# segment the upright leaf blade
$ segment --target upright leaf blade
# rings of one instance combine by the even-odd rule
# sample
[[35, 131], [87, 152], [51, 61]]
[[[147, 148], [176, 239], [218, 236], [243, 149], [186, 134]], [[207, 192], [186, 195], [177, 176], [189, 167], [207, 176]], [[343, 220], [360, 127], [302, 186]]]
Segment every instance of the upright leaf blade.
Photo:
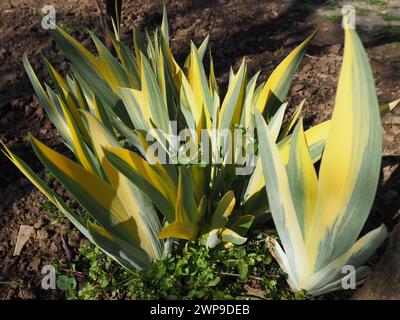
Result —
[[256, 122], [259, 139], [259, 147], [263, 170], [265, 178], [267, 193], [272, 215], [281, 241], [285, 249], [285, 252], [289, 260], [289, 265], [299, 286], [302, 279], [306, 276], [309, 269], [307, 256], [305, 248], [304, 241], [293, 203], [288, 179], [285, 168], [277, 147], [271, 133], [260, 112], [256, 111]]
[[310, 260], [317, 271], [328, 262], [343, 254], [356, 240], [369, 214], [377, 187], [379, 176], [381, 157], [381, 130], [379, 109], [373, 77], [366, 53], [359, 38], [353, 29], [348, 28], [345, 32], [345, 48], [343, 62], [339, 80], [334, 110], [324, 152], [324, 156], [320, 166], [318, 197], [313, 223], [307, 245]]
[[[269, 77], [258, 97], [256, 102], [257, 108], [260, 112], [265, 113], [264, 109], [267, 108], [266, 112], [270, 115], [274, 113], [275, 109], [282, 104], [289, 90], [293, 77], [297, 70], [308, 46], [318, 31], [317, 29], [305, 40], [288, 55], [278, 66]], [[281, 103], [277, 106], [271, 97], [275, 97]]]
[[300, 120], [293, 133], [290, 151], [289, 162], [287, 166], [287, 170], [291, 193], [298, 219], [304, 238], [308, 235], [311, 226], [315, 208], [317, 194], [318, 182], [317, 176], [309, 151], [303, 129], [302, 120]]

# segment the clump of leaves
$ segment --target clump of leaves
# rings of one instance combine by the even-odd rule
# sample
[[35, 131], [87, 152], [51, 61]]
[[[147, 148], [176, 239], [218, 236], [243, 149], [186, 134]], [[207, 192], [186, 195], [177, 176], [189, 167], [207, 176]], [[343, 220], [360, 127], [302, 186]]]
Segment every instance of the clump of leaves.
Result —
[[42, 208], [43, 210], [46, 214], [47, 219], [49, 222], [50, 223], [54, 223], [58, 222], [60, 218], [64, 218], [64, 216], [57, 208], [53, 203], [48, 200], [45, 200], [43, 203]]
[[138, 299], [242, 299], [246, 298], [267, 299], [301, 299], [305, 296], [300, 294], [294, 295], [289, 292], [285, 277], [281, 272], [266, 249], [264, 239], [249, 242], [246, 246], [238, 246], [226, 248], [222, 246], [218, 249], [210, 250], [196, 242], [180, 243], [174, 243], [172, 250], [165, 259], [156, 261], [145, 271], [137, 271], [129, 272], [119, 266], [89, 242], [81, 246], [75, 262], [76, 266], [86, 269], [87, 279], [76, 288], [76, 298], [81, 299], [117, 298]]
[[370, 5], [378, 5], [383, 6], [388, 4], [388, 0], [358, 0], [358, 2], [362, 2], [366, 3]]
[[[71, 20], [67, 21], [62, 21], [59, 25], [64, 31], [70, 34], [74, 34], [78, 36], [79, 38], [83, 38], [86, 35], [87, 31], [87, 27], [79, 21], [77, 20]], [[95, 27], [92, 31], [93, 33], [97, 33], [97, 28]]]
[[398, 21], [400, 20], [400, 16], [398, 15], [397, 15], [387, 12], [384, 13], [380, 15], [382, 16], [384, 20], [389, 21]]
[[327, 21], [332, 22], [340, 22], [342, 18], [342, 15], [340, 14], [331, 14], [329, 15], [325, 15], [324, 17]]
[[57, 288], [65, 292], [67, 298], [70, 299], [76, 299], [76, 293], [75, 289], [77, 285], [77, 281], [76, 280], [73, 276], [61, 275], [57, 277]]
[[388, 25], [375, 25], [372, 30], [373, 35], [380, 38], [385, 39], [388, 41], [397, 41], [399, 37], [400, 33], [400, 26]]

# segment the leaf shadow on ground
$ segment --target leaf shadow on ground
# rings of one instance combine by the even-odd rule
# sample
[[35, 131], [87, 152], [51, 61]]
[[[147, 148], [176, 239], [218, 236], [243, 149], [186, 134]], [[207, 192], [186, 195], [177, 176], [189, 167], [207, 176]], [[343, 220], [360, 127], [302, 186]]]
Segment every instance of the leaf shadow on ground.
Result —
[[[390, 231], [399, 220], [400, 214], [400, 198], [399, 194], [400, 186], [400, 156], [383, 156], [382, 161], [380, 179], [376, 196], [371, 213], [366, 223], [362, 233], [363, 233], [379, 226], [383, 223], [387, 226]], [[383, 172], [389, 169], [390, 173], [386, 174]], [[384, 176], [388, 174], [388, 178]]]

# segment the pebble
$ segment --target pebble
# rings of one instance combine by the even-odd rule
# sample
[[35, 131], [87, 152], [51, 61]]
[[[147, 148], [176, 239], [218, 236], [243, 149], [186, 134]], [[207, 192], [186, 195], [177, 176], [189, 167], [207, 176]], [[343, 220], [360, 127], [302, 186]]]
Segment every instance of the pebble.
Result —
[[38, 272], [39, 270], [39, 268], [41, 263], [41, 259], [38, 257], [34, 257], [32, 261], [29, 264], [27, 268], [29, 271], [33, 271]]
[[312, 68], [312, 67], [311, 63], [307, 63], [303, 68], [302, 71], [305, 72], [309, 72]]
[[42, 240], [46, 240], [48, 237], [49, 236], [47, 231], [43, 229], [41, 229], [37, 231], [37, 237], [36, 235], [37, 240], [42, 241]]
[[391, 123], [394, 124], [400, 124], [400, 116], [393, 116], [391, 120]]
[[20, 289], [18, 293], [18, 298], [22, 299], [23, 300], [30, 300], [35, 298], [35, 296], [31, 290], [23, 288], [24, 289]]
[[339, 54], [341, 47], [341, 45], [339, 44], [335, 44], [333, 45], [332, 45], [327, 48], [327, 52], [333, 54]]
[[394, 142], [394, 136], [390, 135], [384, 135], [384, 138], [385, 142]]

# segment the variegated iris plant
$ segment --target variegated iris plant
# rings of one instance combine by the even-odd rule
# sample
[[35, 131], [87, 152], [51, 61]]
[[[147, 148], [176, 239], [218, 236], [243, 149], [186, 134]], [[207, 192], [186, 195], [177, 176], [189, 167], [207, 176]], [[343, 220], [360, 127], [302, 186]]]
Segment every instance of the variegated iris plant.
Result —
[[[309, 197], [308, 180], [302, 184], [300, 180], [290, 187], [298, 188], [297, 193], [285, 186], [289, 184], [284, 165], [299, 179], [303, 176], [303, 167], [292, 159], [300, 152], [307, 156], [307, 173], [320, 158], [327, 136], [330, 149], [331, 133], [336, 123], [335, 119], [320, 124], [303, 132], [300, 125], [290, 134], [299, 117], [304, 101], [298, 107], [286, 126], [282, 125], [286, 107], [285, 99], [293, 77], [315, 32], [283, 60], [264, 83], [257, 84], [258, 73], [249, 80], [245, 60], [236, 73], [231, 71], [227, 90], [222, 100], [216, 80], [211, 54], [208, 77], [203, 64], [209, 37], [198, 48], [191, 42], [190, 52], [182, 68], [175, 60], [169, 47], [169, 34], [165, 10], [160, 30], [142, 38], [137, 28], [133, 27], [133, 51], [119, 40], [118, 33], [112, 36], [116, 57], [111, 54], [94, 34], [90, 33], [97, 51], [96, 56], [60, 28], [48, 30], [71, 64], [71, 74], [64, 78], [46, 61], [54, 87], [40, 83], [26, 57], [24, 64], [39, 100], [67, 146], [74, 154], [76, 161], [71, 160], [31, 137], [32, 145], [39, 159], [86, 211], [91, 218], [86, 219], [72, 211], [26, 164], [3, 145], [3, 151], [10, 159], [84, 235], [114, 259], [129, 270], [133, 268], [146, 269], [153, 259], [162, 259], [169, 249], [171, 238], [202, 241], [211, 248], [223, 241], [227, 244], [242, 244], [255, 216], [265, 215], [271, 203], [271, 210], [286, 253], [276, 244], [277, 257], [286, 272], [294, 289], [308, 289], [312, 293], [320, 293], [299, 280], [306, 274], [304, 270], [319, 270], [301, 265], [305, 249], [297, 253], [297, 246], [303, 246], [305, 236], [300, 232], [314, 232], [312, 239], [316, 239], [319, 223], [309, 227], [298, 219], [304, 210], [297, 212], [298, 201], [304, 206]], [[159, 163], [159, 154], [147, 152], [155, 145], [148, 138], [152, 138], [171, 160], [181, 151], [181, 147], [173, 142], [175, 132], [171, 121], [176, 121], [178, 130], [187, 129], [198, 136], [201, 130], [207, 132], [212, 154], [218, 153], [221, 146], [226, 150], [234, 147], [232, 142], [223, 144], [223, 137], [211, 133], [242, 128], [244, 140], [255, 127], [255, 113], [257, 117], [260, 155], [251, 176], [235, 176], [235, 169], [242, 166], [235, 156], [231, 163], [224, 160], [219, 164], [185, 161], [174, 163]], [[324, 246], [335, 249], [333, 253], [323, 259], [323, 263], [342, 251], [350, 242], [330, 242], [331, 238], [326, 238]], [[335, 220], [337, 224], [349, 221], [349, 225], [362, 226], [364, 221], [343, 213], [344, 218]], [[368, 84], [353, 72], [351, 80], [359, 87]], [[363, 167], [351, 178], [365, 176], [364, 171], [377, 169]], [[346, 128], [350, 123], [355, 133], [359, 127], [350, 116]], [[287, 199], [291, 211], [278, 210]], [[288, 229], [296, 228], [295, 238], [288, 238]], [[365, 216], [369, 208], [365, 201], [361, 206]], [[383, 113], [394, 107], [394, 103], [381, 108]], [[357, 52], [352, 55], [355, 59], [366, 59]], [[345, 187], [346, 195], [351, 194], [351, 187]], [[270, 169], [264, 168], [266, 180], [262, 174], [262, 164]], [[359, 143], [360, 156], [365, 145]], [[265, 194], [265, 185], [269, 193], [268, 200]], [[350, 208], [358, 208], [359, 201]], [[264, 130], [264, 120], [269, 124]], [[205, 150], [199, 149], [199, 156]], [[324, 230], [330, 230], [327, 223]]]
[[[344, 56], [332, 119], [327, 124], [327, 137], [318, 176], [313, 165], [314, 157], [312, 150], [313, 138], [304, 132], [301, 119], [295, 128], [291, 140], [289, 153], [283, 156], [276, 145], [270, 126], [266, 124], [262, 116], [257, 112], [256, 119], [261, 159], [272, 216], [278, 232], [281, 244], [271, 238], [272, 250], [283, 270], [287, 273], [290, 286], [294, 291], [305, 290], [314, 296], [342, 288], [343, 277], [349, 273], [358, 283], [368, 274], [368, 268], [364, 264], [386, 237], [386, 229], [383, 225], [358, 239], [373, 202], [379, 178], [381, 158], [381, 138], [380, 113], [372, 74], [365, 50], [355, 31], [349, 27], [345, 30], [345, 43]], [[390, 106], [381, 107], [381, 113], [385, 113]]]
[[[64, 79], [49, 62], [45, 61], [54, 86], [42, 86], [25, 55], [23, 63], [40, 102], [65, 143], [75, 156], [74, 161], [48, 147], [32, 136], [31, 142], [37, 156], [44, 165], [87, 212], [90, 217], [88, 221], [71, 210], [23, 161], [3, 145], [3, 151], [16, 166], [46, 195], [53, 204], [66, 215], [81, 232], [115, 260], [128, 269], [144, 269], [155, 259], [162, 259], [168, 250], [171, 238], [194, 240], [201, 237], [210, 248], [221, 242], [240, 244], [246, 241], [245, 235], [254, 218], [241, 194], [248, 180], [245, 176], [235, 177], [234, 170], [236, 163], [202, 164], [163, 164], [147, 157], [151, 143], [145, 138], [148, 134], [171, 155], [172, 120], [176, 120], [178, 129], [186, 128], [198, 133], [203, 128], [210, 134], [211, 149], [219, 149], [221, 136], [212, 136], [210, 131], [237, 127], [254, 129], [254, 109], [263, 113], [273, 129], [276, 140], [286, 138], [299, 113], [300, 107], [287, 127], [281, 128], [286, 106], [283, 102], [288, 91], [292, 78], [298, 67], [313, 34], [294, 50], [273, 72], [267, 82], [256, 85], [258, 74], [248, 80], [245, 60], [235, 74], [232, 70], [225, 98], [220, 99], [211, 56], [208, 78], [202, 61], [208, 44], [208, 36], [198, 49], [192, 42], [183, 69], [178, 65], [169, 48], [169, 34], [165, 9], [162, 26], [151, 36], [147, 33], [144, 42], [137, 28], [133, 27], [133, 51], [119, 40], [118, 33], [112, 36], [116, 57], [111, 54], [95, 34], [89, 32], [97, 51], [96, 56], [57, 26], [48, 30], [71, 64], [72, 73]], [[268, 207], [265, 199], [259, 206], [264, 213]], [[224, 145], [228, 150], [232, 145]]]

